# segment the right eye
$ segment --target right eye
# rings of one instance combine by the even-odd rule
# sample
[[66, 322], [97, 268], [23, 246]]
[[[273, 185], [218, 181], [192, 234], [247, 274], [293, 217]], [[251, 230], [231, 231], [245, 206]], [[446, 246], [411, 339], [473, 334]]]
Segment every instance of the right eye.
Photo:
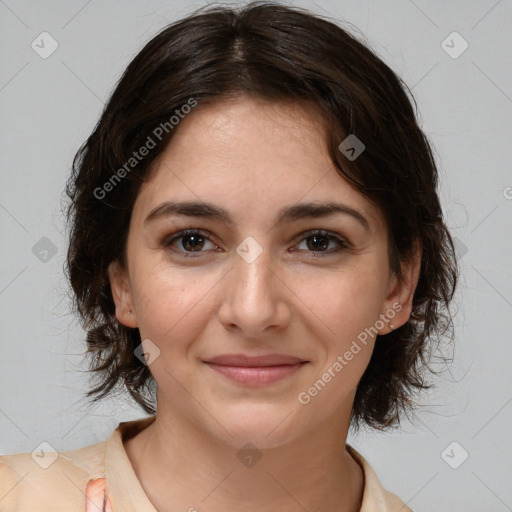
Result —
[[197, 229], [186, 229], [188, 230], [181, 231], [174, 234], [163, 242], [163, 246], [175, 252], [181, 253], [185, 257], [198, 257], [190, 253], [197, 253], [206, 252], [202, 250], [206, 243], [210, 243], [214, 249], [219, 247], [209, 240], [207, 233]]

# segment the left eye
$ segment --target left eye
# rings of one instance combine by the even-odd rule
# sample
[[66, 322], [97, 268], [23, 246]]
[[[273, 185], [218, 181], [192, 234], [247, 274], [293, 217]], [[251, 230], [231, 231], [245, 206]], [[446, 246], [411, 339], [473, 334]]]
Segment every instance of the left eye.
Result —
[[[299, 245], [305, 244], [306, 248], [305, 250], [318, 253], [334, 253], [348, 247], [348, 246], [342, 239], [335, 235], [324, 231], [310, 231], [302, 234], [302, 241]], [[334, 242], [335, 244], [335, 248], [327, 251], [329, 245]]]

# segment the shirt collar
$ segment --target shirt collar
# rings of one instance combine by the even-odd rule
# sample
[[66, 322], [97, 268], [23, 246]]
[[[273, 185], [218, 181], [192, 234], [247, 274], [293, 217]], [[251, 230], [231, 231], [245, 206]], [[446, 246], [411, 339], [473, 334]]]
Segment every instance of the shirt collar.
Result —
[[363, 469], [364, 477], [364, 485], [363, 498], [360, 512], [414, 512], [395, 495], [384, 489], [372, 467], [360, 453], [347, 443], [346, 448], [349, 453]]
[[136, 420], [121, 422], [107, 441], [105, 453], [105, 474], [107, 489], [107, 493], [111, 500], [114, 510], [121, 510], [125, 512], [157, 512], [145, 493], [128, 457], [123, 444], [123, 438], [132, 437], [155, 421], [156, 415]]
[[[107, 441], [105, 455], [105, 474], [107, 485], [107, 492], [115, 510], [122, 510], [126, 512], [157, 512], [151, 503], [136, 475], [123, 445], [123, 439], [132, 437], [155, 421], [156, 415], [145, 418], [122, 422], [118, 426]], [[383, 488], [376, 474], [370, 465], [359, 452], [347, 444], [346, 446], [349, 453], [364, 471], [364, 487], [362, 503], [360, 512], [413, 512], [398, 497]]]

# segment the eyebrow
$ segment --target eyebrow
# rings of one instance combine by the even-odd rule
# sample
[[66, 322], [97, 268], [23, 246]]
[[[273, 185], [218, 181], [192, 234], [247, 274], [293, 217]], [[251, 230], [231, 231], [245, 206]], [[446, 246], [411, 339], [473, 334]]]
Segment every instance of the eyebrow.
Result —
[[[283, 208], [279, 213], [276, 220], [276, 225], [288, 222], [311, 218], [318, 218], [330, 216], [336, 214], [341, 214], [349, 216], [356, 220], [368, 231], [370, 231], [370, 224], [364, 215], [357, 210], [342, 203], [330, 202], [313, 202], [297, 204]], [[216, 205], [210, 203], [198, 201], [191, 201], [177, 202], [167, 201], [154, 208], [145, 219], [144, 224], [148, 224], [160, 219], [175, 215], [179, 215], [207, 219], [216, 220], [229, 225], [233, 225], [234, 221], [228, 212], [224, 209]]]

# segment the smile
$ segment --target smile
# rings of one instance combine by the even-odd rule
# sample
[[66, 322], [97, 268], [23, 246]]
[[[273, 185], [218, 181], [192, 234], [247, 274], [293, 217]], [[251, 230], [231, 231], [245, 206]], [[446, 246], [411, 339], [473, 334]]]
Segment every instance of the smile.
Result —
[[263, 356], [251, 356], [243, 354], [226, 354], [203, 361], [208, 366], [225, 377], [239, 384], [250, 386], [265, 386], [280, 381], [293, 374], [303, 367], [308, 362], [292, 356], [276, 354], [271, 354]]
[[301, 368], [306, 362], [300, 362], [302, 363], [268, 366], [228, 366], [211, 363], [206, 363], [209, 367], [235, 382], [241, 384], [252, 386], [263, 386], [271, 384], [281, 380], [293, 374]]

